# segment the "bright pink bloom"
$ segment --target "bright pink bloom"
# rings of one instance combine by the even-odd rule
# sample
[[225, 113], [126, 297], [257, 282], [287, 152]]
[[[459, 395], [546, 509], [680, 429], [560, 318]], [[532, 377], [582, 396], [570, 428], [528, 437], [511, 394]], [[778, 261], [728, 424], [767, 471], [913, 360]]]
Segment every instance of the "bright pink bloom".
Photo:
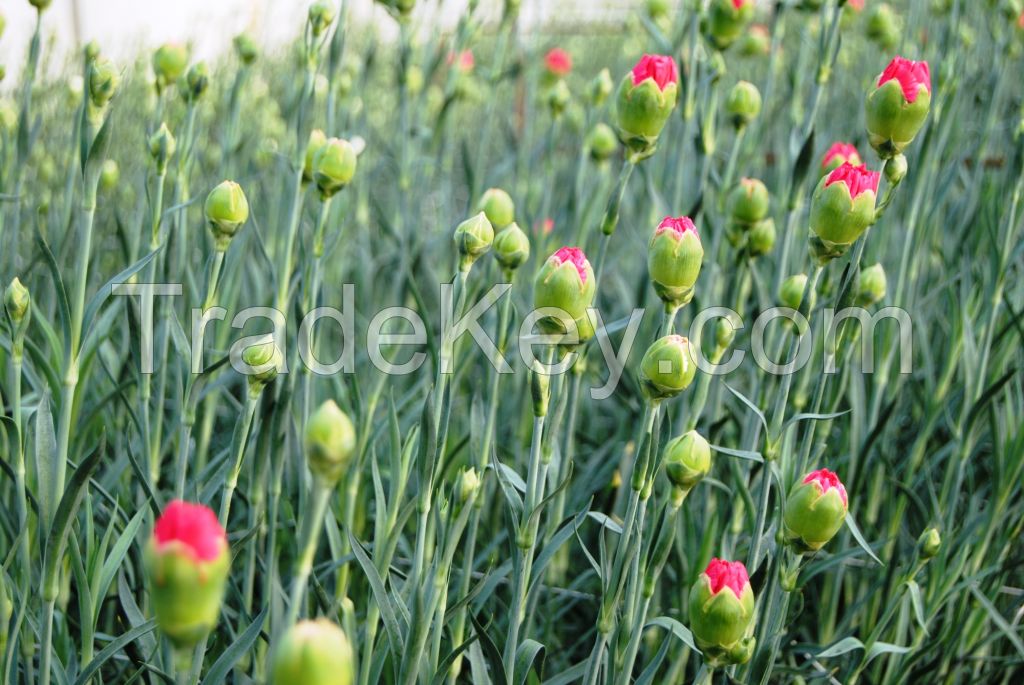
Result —
[[154, 526], [154, 535], [158, 548], [173, 543], [179, 543], [185, 547], [196, 561], [209, 561], [218, 557], [227, 546], [227, 537], [214, 512], [204, 505], [190, 503], [179, 500], [174, 500], [168, 504]]
[[632, 71], [633, 84], [637, 85], [649, 78], [653, 79], [658, 86], [663, 92], [667, 86], [678, 82], [678, 74], [677, 67], [672, 57], [663, 55], [653, 55], [645, 54], [635, 66]]
[[676, 218], [670, 217], [665, 217], [656, 229], [656, 235], [662, 233], [668, 229], [680, 236], [684, 235], [687, 231], [691, 231], [695, 234], [698, 234], [695, 226], [689, 217], [684, 216]]
[[865, 0], [848, 0], [847, 4], [852, 8], [858, 12], [862, 10], [865, 4]]
[[851, 144], [842, 142], [836, 142], [826, 152], [822, 162], [822, 168], [827, 167], [836, 158], [843, 162], [848, 162], [855, 165], [863, 163], [855, 146]]
[[475, 59], [471, 50], [465, 50], [457, 54], [451, 51], [447, 57], [447, 64], [451, 66], [457, 63], [458, 69], [465, 73], [472, 71], [475, 65]]
[[879, 77], [877, 84], [878, 88], [890, 80], [898, 80], [906, 100], [911, 103], [915, 101], [922, 86], [927, 92], [931, 93], [930, 68], [926, 61], [915, 62], [896, 55]]
[[560, 265], [568, 262], [574, 265], [579, 275], [582, 282], [585, 283], [587, 279], [586, 267], [587, 263], [586, 257], [581, 248], [565, 246], [556, 251], [551, 258]]
[[826, 180], [825, 187], [837, 182], [842, 182], [847, 185], [851, 198], [856, 198], [862, 193], [870, 190], [877, 194], [880, 172], [871, 172], [863, 165], [855, 166], [849, 162], [845, 162], [829, 174]]
[[847, 493], [845, 488], [836, 473], [824, 468], [808, 473], [805, 477], [802, 482], [807, 483], [815, 482], [823, 494], [827, 492], [830, 488], [836, 488], [839, 492], [844, 505], [847, 504]]
[[572, 60], [570, 55], [564, 50], [560, 48], [553, 48], [545, 55], [545, 66], [550, 73], [556, 76], [564, 76], [570, 73], [572, 69]]
[[729, 587], [738, 598], [749, 584], [749, 578], [744, 563], [737, 561], [731, 562], [713, 557], [705, 571], [710, 581], [710, 588], [713, 594], [717, 594], [724, 588]]
[[1024, 11], [1022, 11], [1021, 15], [1018, 17], [1017, 24], [1020, 29], [1024, 29]]
[[738, 10], [742, 9], [746, 5], [751, 4], [754, 0], [732, 0], [734, 7]]

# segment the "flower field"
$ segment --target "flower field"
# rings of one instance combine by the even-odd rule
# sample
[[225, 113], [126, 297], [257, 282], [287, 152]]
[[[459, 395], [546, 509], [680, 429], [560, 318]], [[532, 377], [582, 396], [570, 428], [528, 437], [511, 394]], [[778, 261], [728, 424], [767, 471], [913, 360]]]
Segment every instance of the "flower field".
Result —
[[0, 685], [119, 683], [329, 685], [771, 683], [1019, 683], [1024, 672], [1024, 249], [1024, 7], [1019, 0], [636, 0], [623, 23], [523, 27], [519, 0], [470, 1], [451, 31], [430, 23], [431, 0], [376, 0], [379, 21], [398, 28], [395, 41], [353, 18], [350, 0], [296, 2], [293, 43], [275, 51], [242, 32], [222, 59], [198, 62], [183, 41], [146, 47], [133, 63], [114, 63], [95, 42], [54, 70], [50, 0], [11, 0], [31, 4], [38, 18], [24, 63], [0, 71], [0, 499]]

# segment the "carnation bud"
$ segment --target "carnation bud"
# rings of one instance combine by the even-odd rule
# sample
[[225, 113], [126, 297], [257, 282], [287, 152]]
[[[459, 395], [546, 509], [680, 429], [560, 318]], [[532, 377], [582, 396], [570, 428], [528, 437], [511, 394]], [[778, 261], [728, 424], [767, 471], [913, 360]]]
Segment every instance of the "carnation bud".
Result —
[[857, 291], [855, 300], [857, 305], [863, 307], [868, 307], [880, 301], [885, 297], [887, 289], [887, 281], [884, 269], [879, 262], [862, 270], [857, 278]]
[[234, 49], [242, 64], [246, 66], [251, 66], [258, 57], [259, 51], [257, 44], [251, 36], [245, 33], [240, 33], [233, 40]]
[[334, 20], [335, 14], [335, 9], [332, 3], [325, 0], [319, 0], [310, 6], [308, 13], [308, 20], [311, 31], [314, 37], [319, 37]]
[[707, 28], [711, 41], [721, 50], [726, 49], [741, 35], [752, 18], [754, 11], [754, 0], [712, 0], [707, 21]]
[[673, 397], [687, 388], [694, 379], [697, 369], [689, 341], [685, 337], [678, 335], [667, 335], [653, 342], [642, 358], [640, 366], [640, 380], [646, 394], [653, 402]]
[[655, 142], [675, 106], [678, 94], [678, 71], [674, 60], [670, 56], [658, 55], [645, 55], [623, 79], [620, 85], [617, 98], [617, 109], [618, 125], [624, 139], [633, 151], [643, 156], [653, 153]]
[[771, 48], [771, 37], [767, 28], [763, 25], [758, 24], [751, 26], [744, 35], [739, 45], [740, 54], [746, 57], [756, 57], [769, 55]]
[[495, 229], [501, 229], [511, 224], [515, 219], [515, 207], [512, 199], [507, 192], [499, 188], [491, 188], [484, 192], [477, 204], [477, 211], [482, 211]]
[[337, 138], [331, 138], [324, 143], [315, 154], [313, 161], [313, 177], [323, 198], [331, 197], [351, 182], [356, 172], [357, 156], [354, 148], [348, 141]]
[[13, 326], [16, 330], [22, 327], [23, 322], [26, 322], [30, 314], [31, 298], [29, 291], [16, 276], [10, 283], [6, 289], [4, 296], [4, 304]]
[[477, 258], [489, 252], [494, 239], [494, 228], [483, 211], [464, 221], [457, 226], [454, 233], [454, 239], [460, 255], [460, 271], [468, 271]]
[[545, 68], [549, 75], [555, 78], [562, 78], [568, 75], [572, 69], [572, 59], [568, 52], [560, 48], [553, 48], [545, 55], [544, 60]]
[[167, 87], [177, 82], [184, 72], [188, 65], [189, 53], [186, 47], [178, 44], [171, 43], [160, 46], [154, 53], [152, 59], [152, 66], [156, 81], [157, 92], [161, 92]]
[[668, 443], [665, 448], [664, 458], [666, 474], [673, 485], [685, 491], [689, 491], [707, 475], [711, 466], [711, 451], [707, 440], [693, 429]]
[[656, 229], [649, 243], [648, 252], [648, 271], [657, 294], [665, 303], [677, 306], [688, 302], [692, 299], [694, 286], [699, 274], [704, 254], [700, 239], [692, 220], [688, 217], [665, 217]]
[[190, 67], [186, 74], [182, 87], [182, 95], [187, 102], [195, 102], [201, 97], [208, 87], [209, 81], [209, 71], [205, 62], [198, 62]]
[[100, 54], [100, 47], [97, 41], [91, 39], [83, 48], [83, 55], [86, 63], [90, 64], [98, 58]]
[[888, 159], [903, 151], [921, 129], [927, 117], [931, 101], [931, 82], [928, 62], [916, 62], [896, 56], [878, 78], [876, 86], [867, 96], [865, 108], [869, 142], [883, 159]]
[[162, 123], [157, 132], [149, 139], [149, 149], [151, 156], [156, 164], [158, 173], [162, 174], [166, 172], [167, 166], [169, 161], [173, 156], [176, 150], [176, 142], [166, 123]]
[[535, 359], [531, 369], [530, 380], [531, 393], [534, 416], [539, 417], [546, 416], [550, 398], [549, 377], [542, 366], [539, 361]]
[[776, 237], [776, 229], [774, 220], [770, 217], [760, 221], [753, 225], [748, 234], [747, 239], [747, 248], [750, 255], [755, 257], [765, 255], [771, 253], [774, 248]]
[[476, 496], [481, 484], [481, 480], [475, 469], [471, 467], [467, 467], [460, 473], [457, 486], [457, 493], [459, 502], [464, 504], [470, 501]]
[[882, 169], [890, 185], [898, 185], [905, 177], [908, 170], [908, 163], [906, 157], [902, 154], [897, 154], [886, 161]]
[[618, 139], [614, 131], [605, 123], [599, 122], [592, 128], [587, 137], [586, 142], [586, 146], [592, 159], [598, 162], [604, 162], [617, 152], [619, 145]]
[[528, 236], [516, 223], [512, 222], [496, 234], [493, 243], [494, 256], [506, 270], [513, 271], [517, 269], [529, 258], [530, 250], [530, 242]]
[[318, 152], [327, 143], [327, 137], [321, 129], [312, 129], [310, 133], [305, 152], [304, 158], [303, 175], [302, 173], [303, 181], [308, 183], [313, 180], [313, 170], [314, 160]]
[[328, 485], [336, 484], [345, 471], [355, 451], [356, 445], [356, 435], [352, 422], [333, 400], [326, 400], [310, 417], [305, 428], [304, 443], [306, 459], [311, 473]]
[[863, 164], [862, 160], [859, 153], [854, 145], [842, 142], [835, 142], [827, 151], [822, 160], [822, 173], [825, 174], [829, 173], [845, 163], [849, 163], [854, 166], [859, 166]]
[[737, 328], [728, 317], [723, 317], [718, 320], [715, 330], [715, 346], [721, 350], [725, 350], [731, 345], [735, 338]]
[[755, 599], [746, 568], [742, 562], [730, 562], [714, 557], [689, 592], [689, 625], [698, 645], [712, 663], [729, 663], [729, 652], [742, 642], [754, 619]]
[[744, 228], [748, 228], [766, 217], [769, 210], [770, 198], [769, 193], [764, 183], [757, 179], [743, 178], [730, 192], [727, 199], [728, 208], [732, 220]]
[[845, 488], [835, 473], [825, 468], [807, 474], [791, 491], [786, 501], [784, 511], [784, 521], [787, 541], [800, 552], [817, 551], [829, 542], [843, 525], [848, 510], [847, 495]]
[[865, 166], [855, 167], [849, 163], [845, 163], [820, 180], [812, 196], [809, 221], [812, 234], [811, 251], [820, 265], [842, 254], [875, 221], [875, 201], [880, 173], [868, 171]]
[[941, 537], [939, 531], [934, 527], [930, 527], [923, 532], [918, 541], [919, 552], [922, 559], [927, 560], [935, 557], [941, 549]]
[[543, 318], [537, 323], [541, 328], [551, 334], [565, 334], [574, 328], [578, 330], [580, 323], [593, 303], [596, 292], [596, 279], [592, 268], [583, 251], [575, 247], [563, 247], [550, 256], [537, 272], [534, 288], [534, 309], [551, 308], [561, 311]]
[[231, 240], [237, 233], [248, 219], [249, 209], [246, 197], [240, 186], [235, 182], [226, 180], [214, 188], [207, 196], [204, 207], [205, 214], [215, 241], [215, 249], [222, 251], [226, 250]]
[[191, 647], [207, 636], [217, 623], [230, 565], [230, 556], [226, 534], [213, 511], [203, 505], [174, 500], [168, 505], [155, 524], [152, 537], [145, 551], [145, 565], [152, 611], [160, 628], [177, 648], [184, 649]]
[[571, 93], [567, 84], [564, 79], [559, 79], [549, 90], [547, 96], [547, 103], [551, 110], [553, 115], [557, 117], [564, 113], [571, 100]]
[[29, 4], [36, 8], [40, 14], [45, 10], [52, 4], [52, 0], [29, 0]]
[[729, 93], [725, 105], [726, 111], [730, 116], [735, 127], [742, 128], [755, 119], [760, 113], [762, 105], [761, 94], [755, 85], [746, 81], [738, 81]]
[[274, 650], [271, 672], [273, 685], [352, 685], [355, 681], [355, 655], [349, 640], [341, 628], [326, 618], [320, 618], [315, 620], [303, 620], [290, 627], [281, 638]]
[[866, 36], [885, 50], [892, 50], [900, 40], [900, 22], [892, 7], [886, 3], [880, 3], [872, 6], [867, 16], [865, 28]]
[[778, 294], [779, 303], [783, 306], [795, 310], [799, 310], [803, 297], [804, 292], [806, 288], [807, 278], [806, 274], [801, 273], [799, 274], [791, 275], [782, 282]]
[[244, 364], [251, 368], [252, 373], [247, 376], [251, 391], [258, 393], [266, 385], [275, 379], [284, 363], [282, 353], [272, 338], [263, 342], [246, 347], [241, 356]]
[[111, 62], [106, 59], [97, 59], [93, 63], [89, 72], [89, 89], [91, 104], [98, 109], [103, 109], [116, 92], [120, 81], [120, 75]]
[[120, 174], [119, 167], [116, 161], [111, 159], [106, 159], [101, 166], [100, 175], [100, 185], [104, 190], [109, 191], [116, 187], [120, 179]]
[[645, 6], [646, 14], [653, 20], [659, 20], [664, 18], [668, 15], [670, 8], [668, 0], [647, 0]]
[[597, 107], [602, 105], [611, 94], [614, 88], [614, 82], [608, 68], [603, 68], [591, 82], [588, 90], [590, 99], [593, 106]]

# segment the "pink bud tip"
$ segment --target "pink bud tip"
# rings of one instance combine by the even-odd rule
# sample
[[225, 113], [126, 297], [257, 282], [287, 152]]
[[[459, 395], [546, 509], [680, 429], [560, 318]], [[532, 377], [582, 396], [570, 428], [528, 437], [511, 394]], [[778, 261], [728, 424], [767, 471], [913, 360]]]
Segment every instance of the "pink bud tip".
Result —
[[204, 505], [190, 503], [179, 500], [174, 500], [168, 504], [154, 526], [154, 536], [159, 547], [175, 542], [182, 543], [196, 561], [209, 561], [218, 557], [227, 545], [226, 534], [214, 512]]
[[545, 65], [548, 71], [557, 76], [564, 76], [570, 73], [572, 66], [572, 60], [570, 55], [564, 50], [560, 48], [553, 48], [545, 55]]
[[580, 248], [567, 246], [559, 249], [552, 255], [552, 259], [557, 261], [558, 265], [568, 262], [574, 265], [579, 275], [582, 282], [585, 283], [587, 279], [586, 267], [588, 263], [585, 255]]
[[842, 162], [850, 162], [851, 164], [858, 165], [862, 163], [858, 152], [855, 146], [851, 144], [842, 142], [836, 142], [826, 152], [822, 162], [822, 168], [827, 167], [833, 160], [837, 158]]
[[548, 235], [552, 233], [554, 229], [554, 220], [551, 218], [547, 218], [543, 220], [541, 229], [544, 235]]
[[847, 185], [851, 198], [857, 198], [862, 192], [870, 191], [877, 194], [880, 173], [868, 171], [865, 165], [855, 166], [849, 162], [845, 162], [831, 172], [826, 180], [826, 187], [836, 182], [842, 182]]
[[704, 573], [709, 577], [711, 592], [715, 595], [728, 586], [738, 598], [749, 584], [749, 577], [744, 564], [738, 561], [732, 562], [716, 558], [712, 558]]
[[670, 217], [665, 217], [656, 229], [656, 235], [664, 232], [670, 230], [680, 236], [684, 235], [688, 231], [698, 234], [695, 226], [689, 217], [684, 216], [676, 218]]
[[853, 9], [858, 12], [864, 8], [865, 0], [848, 0], [847, 5]]
[[896, 55], [879, 77], [877, 84], [878, 88], [890, 80], [898, 80], [907, 102], [912, 103], [917, 99], [921, 86], [930, 94], [931, 90], [930, 71], [928, 63], [924, 61], [916, 62]]
[[732, 3], [735, 9], [739, 10], [743, 8], [745, 5], [749, 4], [754, 0], [732, 0]]
[[836, 488], [839, 492], [845, 506], [847, 503], [847, 493], [845, 488], [836, 473], [824, 468], [808, 473], [802, 481], [805, 484], [815, 482], [823, 494], [831, 488]]
[[632, 70], [633, 85], [637, 85], [649, 78], [653, 79], [658, 86], [663, 92], [669, 84], [678, 83], [678, 73], [676, 65], [672, 57], [664, 55], [653, 55], [645, 54]]
[[451, 66], [457, 63], [459, 70], [463, 72], [468, 72], [472, 71], [475, 65], [475, 59], [471, 50], [465, 50], [457, 54], [453, 52], [448, 54], [447, 60], [447, 64]]

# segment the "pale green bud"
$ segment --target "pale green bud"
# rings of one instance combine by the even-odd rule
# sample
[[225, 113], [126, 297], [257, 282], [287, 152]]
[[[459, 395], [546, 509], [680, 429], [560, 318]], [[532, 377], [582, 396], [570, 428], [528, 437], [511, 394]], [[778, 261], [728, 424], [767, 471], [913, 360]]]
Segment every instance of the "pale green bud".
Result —
[[232, 181], [224, 181], [212, 190], [207, 196], [204, 208], [205, 215], [215, 240], [215, 248], [224, 252], [230, 242], [247, 220], [249, 215], [249, 206], [245, 195], [240, 186]]
[[515, 216], [515, 209], [513, 201], [507, 192], [499, 188], [489, 188], [481, 197], [477, 205], [477, 211], [482, 211], [495, 229], [501, 229], [513, 223]]
[[664, 459], [666, 474], [673, 485], [685, 491], [690, 490], [702, 480], [708, 473], [711, 467], [711, 450], [707, 440], [693, 429], [668, 443], [665, 448]]
[[726, 113], [730, 116], [734, 126], [741, 129], [755, 119], [760, 113], [762, 104], [761, 94], [755, 85], [746, 81], [738, 81], [729, 93], [725, 105]]
[[454, 234], [454, 239], [460, 255], [460, 270], [467, 271], [478, 258], [489, 251], [494, 239], [494, 228], [483, 211], [457, 225]]
[[341, 628], [325, 618], [300, 621], [286, 631], [274, 650], [273, 657], [271, 685], [353, 685], [356, 675], [354, 651], [347, 637]]
[[336, 138], [330, 138], [316, 153], [313, 163], [313, 176], [322, 196], [326, 198], [332, 196], [351, 182], [356, 172], [357, 158], [355, 150], [348, 141]]
[[493, 243], [494, 256], [503, 267], [508, 270], [518, 269], [529, 257], [530, 251], [530, 242], [528, 236], [516, 223], [512, 222], [496, 234]]
[[640, 379], [645, 392], [651, 400], [658, 401], [673, 397], [687, 388], [694, 380], [697, 368], [693, 352], [687, 339], [679, 335], [669, 335], [656, 340], [648, 349], [641, 360], [640, 371]]
[[333, 400], [327, 400], [310, 417], [306, 425], [304, 441], [307, 464], [311, 472], [327, 485], [333, 485], [341, 478], [355, 453], [356, 445], [356, 433], [352, 422]]

